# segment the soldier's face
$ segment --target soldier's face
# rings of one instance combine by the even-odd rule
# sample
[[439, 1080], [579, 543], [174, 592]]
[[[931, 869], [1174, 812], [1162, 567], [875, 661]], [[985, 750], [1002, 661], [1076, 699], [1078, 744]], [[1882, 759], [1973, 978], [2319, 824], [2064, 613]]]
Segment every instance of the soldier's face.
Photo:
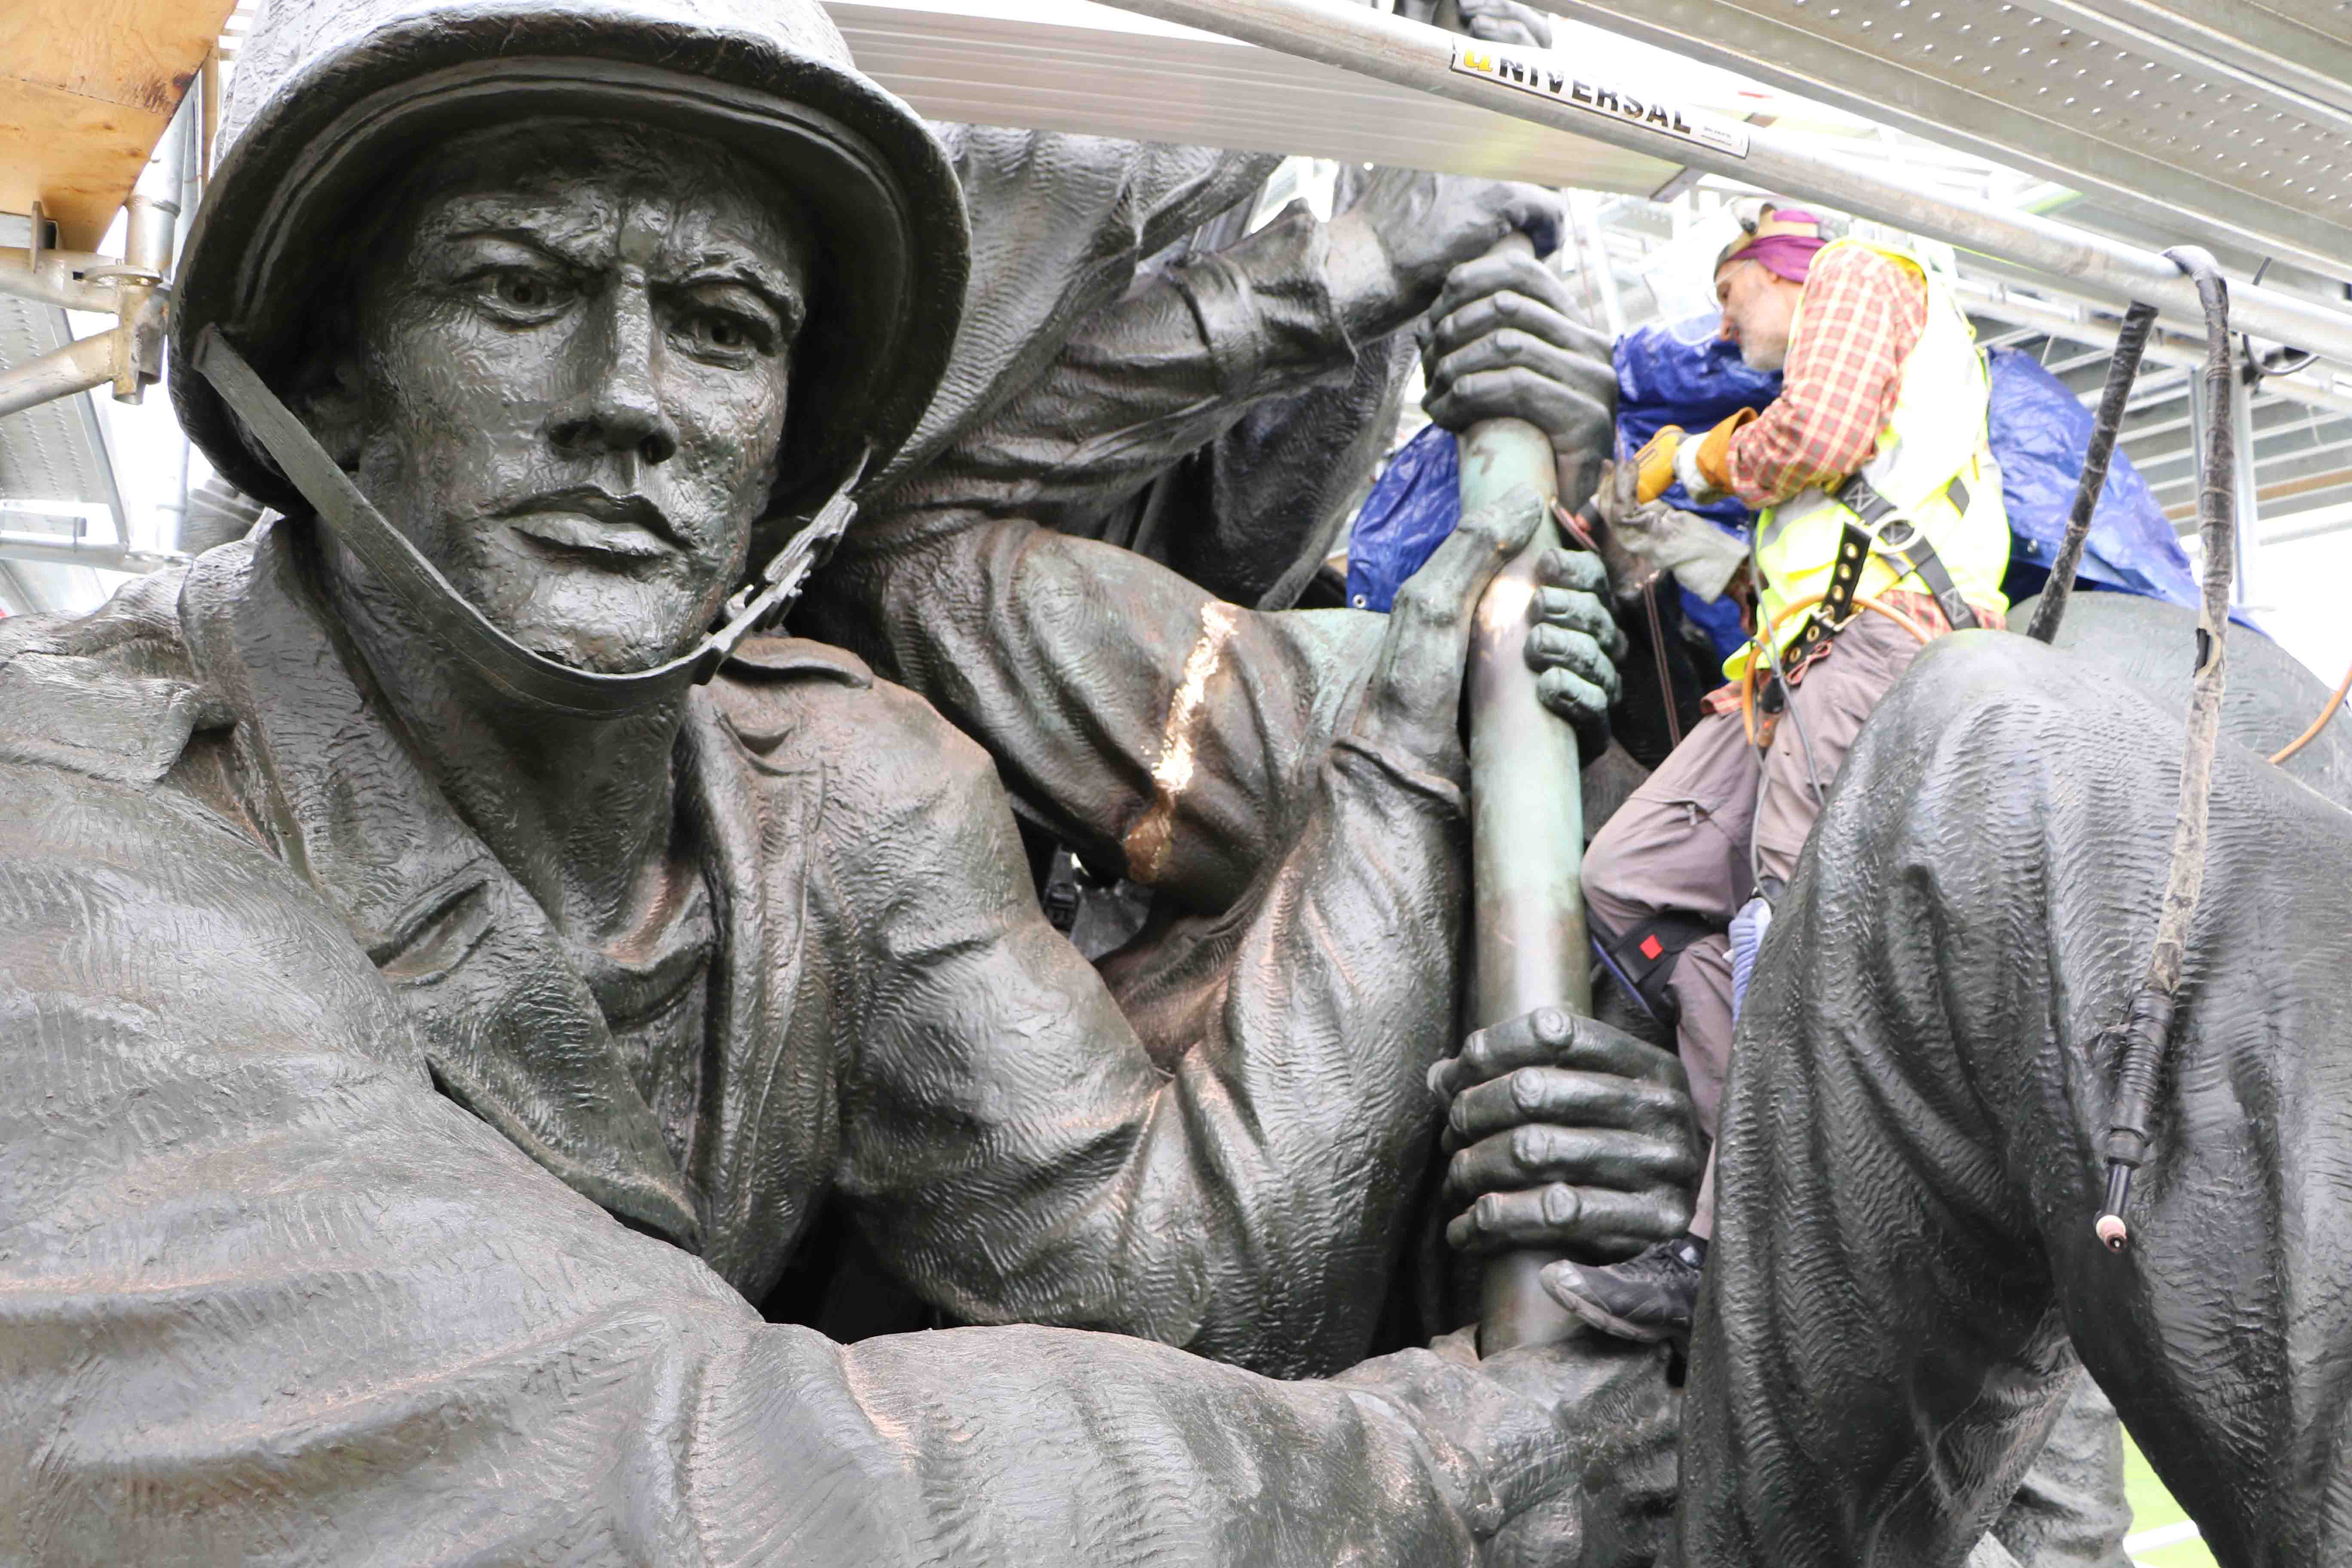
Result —
[[528, 647], [579, 667], [611, 673], [646, 667], [686, 650], [708, 627], [742, 570], [752, 525], [764, 510], [785, 420], [791, 352], [805, 311], [812, 247], [800, 222], [720, 149], [696, 140], [569, 122], [507, 129], [449, 144], [415, 178], [364, 274], [357, 307], [357, 348], [339, 370], [360, 487], [478, 608]]

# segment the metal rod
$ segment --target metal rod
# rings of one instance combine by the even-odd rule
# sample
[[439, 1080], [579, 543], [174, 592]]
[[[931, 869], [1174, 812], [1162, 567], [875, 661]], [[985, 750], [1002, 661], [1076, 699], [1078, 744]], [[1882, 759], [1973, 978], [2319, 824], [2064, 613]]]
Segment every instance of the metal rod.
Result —
[[34, 362], [0, 374], [0, 416], [110, 382], [117, 402], [138, 403], [145, 386], [159, 379], [162, 371], [163, 280], [173, 264], [175, 224], [190, 118], [185, 105], [174, 117], [126, 204], [126, 247], [121, 261], [90, 254], [58, 252], [41, 244], [41, 216], [36, 213], [32, 246], [0, 248], [0, 292], [60, 308], [114, 314], [117, 324], [104, 334], [75, 341]]
[[[2030, 329], [2042, 335], [2111, 350], [2118, 341], [2119, 324], [2116, 320], [2072, 316], [2058, 304], [2021, 299], [2010, 294], [1985, 294], [1963, 289], [1958, 299], [1969, 314]], [[2263, 390], [2283, 399], [2338, 413], [2352, 414], [2352, 387], [2338, 388], [2332, 367], [2315, 368], [2263, 377]], [[2159, 329], [2151, 333], [2145, 357], [2147, 363], [2182, 370], [2197, 370], [2204, 362], [2203, 343]], [[2148, 427], [2136, 432], [2136, 438], [2168, 433], [2168, 427]]]
[[83, 281], [76, 275], [88, 268], [117, 265], [112, 258], [93, 254], [0, 246], [0, 293], [69, 310], [113, 314], [117, 306], [117, 294], [111, 286]]
[[97, 544], [78, 542], [60, 536], [16, 531], [0, 531], [0, 560], [88, 566], [96, 569], [140, 574], [174, 565], [184, 564], [192, 558], [180, 552], [142, 551], [114, 543]]
[[119, 403], [140, 403], [145, 386], [160, 379], [163, 366], [163, 280], [173, 266], [185, 143], [193, 129], [190, 109], [184, 100], [126, 204], [125, 264], [118, 277], [119, 346], [112, 395]]
[[[1583, 81], [1549, 52], [1480, 43], [1344, 0], [1111, 0], [1118, 7], [1397, 83], [1648, 155], [1672, 160], [1790, 196], [1814, 200], [2060, 278], [2093, 294], [2125, 303], [2145, 299], [2184, 322], [2204, 321], [2196, 289], [2164, 256], [2029, 214], [1955, 196], [1929, 196], [1870, 168], [1818, 154], [1768, 129], [1733, 124], [1693, 110], [1679, 110], [1671, 92], [1652, 97], [1644, 85]], [[2239, 329], [2352, 362], [2352, 315], [2276, 289], [2233, 284], [2231, 307]], [[1675, 115], [1691, 129], [1707, 128], [1706, 141], [1675, 132]], [[1498, 79], [1517, 68], [1521, 85]], [[1647, 111], [1665, 110], [1664, 128]]]
[[2252, 384], [2246, 375], [2243, 353], [2233, 363], [2240, 382], [2231, 401], [2232, 441], [2235, 456], [2231, 475], [2234, 501], [2233, 538], [2236, 553], [2233, 578], [2234, 602], [2242, 606], [2254, 604], [2260, 517], [2256, 441], [2252, 420]]
[[0, 416], [61, 397], [106, 384], [115, 379], [116, 342], [118, 330], [74, 341], [27, 363], [0, 373]]
[[1580, 193], [1570, 197], [1570, 213], [1577, 232], [1579, 259], [1591, 255], [1595, 282], [1606, 325], [1612, 340], [1625, 334], [1626, 321], [1596, 202]]
[[[205, 172], [204, 154], [208, 143], [209, 127], [205, 121], [206, 95], [201, 87], [185, 94], [179, 113], [186, 120], [181, 134], [177, 194], [182, 214], [194, 214], [200, 204]], [[175, 423], [177, 469], [174, 500], [164, 506], [170, 514], [167, 525], [156, 530], [156, 541], [163, 548], [178, 550], [185, 543], [192, 489], [192, 443]], [[175, 233], [171, 271], [176, 277], [179, 248], [184, 244], [184, 230]], [[208, 51], [207, 65], [214, 57]]]
[[[2186, 458], [2190, 470], [2186, 481], [2192, 487], [2192, 503], [2195, 498], [2194, 487], [2200, 484], [2210, 460], [2208, 453], [2209, 433], [2212, 422], [2205, 378], [2200, 375], [2191, 377], [2189, 386], [2189, 428], [2190, 438]], [[2167, 489], [2184, 481], [2168, 479], [2160, 487]], [[2181, 461], [2183, 455], [2176, 453], [2168, 456], [2167, 463]], [[2159, 487], [2151, 480], [2151, 494]], [[2197, 516], [2193, 509], [2189, 516]], [[2190, 530], [2182, 530], [2184, 536]]]

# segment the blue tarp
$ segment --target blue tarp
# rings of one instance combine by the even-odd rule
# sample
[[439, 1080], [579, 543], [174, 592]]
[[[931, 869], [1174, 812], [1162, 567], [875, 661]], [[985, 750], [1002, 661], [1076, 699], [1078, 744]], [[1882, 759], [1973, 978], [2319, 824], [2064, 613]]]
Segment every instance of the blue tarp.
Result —
[[[1619, 339], [1613, 354], [1619, 384], [1617, 435], [1621, 453], [1637, 450], [1666, 424], [1702, 433], [1744, 408], [1761, 409], [1779, 396], [1783, 380], [1778, 372], [1758, 372], [1745, 365], [1737, 346], [1717, 336], [1720, 317], [1711, 311], [1680, 322], [1643, 327]], [[1699, 506], [1678, 482], [1664, 493], [1668, 504], [1704, 515], [1736, 531], [1746, 529], [1754, 513], [1734, 499]]]
[[[1617, 434], [1621, 453], [1635, 451], [1666, 424], [1698, 431], [1707, 430], [1743, 408], [1762, 408], [1780, 395], [1783, 380], [1778, 372], [1757, 372], [1745, 363], [1737, 346], [1718, 337], [1719, 314], [1710, 311], [1678, 322], [1643, 327], [1619, 339], [1613, 355], [1619, 384]], [[1706, 631], [1718, 660], [1729, 658], [1748, 638], [1738, 605], [1727, 597], [1710, 603], [1684, 588], [1680, 600], [1685, 618]], [[1755, 514], [1734, 498], [1699, 505], [1678, 481], [1664, 494], [1668, 504], [1703, 515], [1729, 533], [1745, 535]]]
[[1457, 524], [1459, 513], [1458, 454], [1453, 435], [1438, 426], [1429, 425], [1395, 453], [1361, 505], [1349, 535], [1347, 593], [1351, 606], [1388, 612], [1397, 589], [1423, 564]]
[[[2013, 600], [2040, 591], [2065, 531], [2095, 416], [2030, 353], [1995, 349], [1990, 354], [1992, 394], [1990, 424], [1993, 454], [2000, 468], [2012, 535], [2012, 563], [2005, 588]], [[2172, 525], [2126, 455], [2116, 453], [2094, 519], [2076, 582], [2158, 597], [2193, 607], [2200, 599], [2194, 576]]]
[[[1734, 346], [1715, 337], [1718, 317], [1710, 313], [1672, 325], [1643, 327], [1620, 339], [1613, 356], [1620, 385], [1616, 438], [1620, 454], [1636, 449], [1667, 422], [1704, 430], [1744, 406], [1760, 407], [1779, 395], [1780, 376], [1748, 370]], [[1350, 537], [1348, 589], [1350, 605], [1386, 611], [1399, 587], [1428, 557], [1458, 520], [1458, 466], [1450, 435], [1430, 426], [1396, 454], [1363, 503]], [[1678, 484], [1665, 499], [1734, 529], [1744, 528], [1753, 514], [1734, 500], [1696, 508]], [[1685, 593], [1685, 610], [1706, 626], [1727, 616], [1733, 647], [1740, 640], [1736, 607], [1706, 605]]]
[[[1992, 351], [1990, 440], [2000, 466], [2013, 538], [2012, 564], [2004, 586], [2014, 600], [2040, 590], [2065, 527], [2094, 416], [2029, 353]], [[1747, 368], [1735, 347], [1715, 336], [1717, 318], [1711, 312], [1685, 321], [1641, 328], [1618, 341], [1614, 359], [1619, 383], [1618, 451], [1630, 453], [1667, 423], [1703, 431], [1742, 407], [1761, 407], [1780, 394], [1780, 376]], [[1385, 611], [1402, 583], [1426, 560], [1457, 520], [1457, 463], [1451, 436], [1431, 426], [1396, 454], [1365, 501], [1350, 540], [1349, 603]], [[2195, 605], [2198, 587], [2174, 530], [2126, 456], [2117, 452], [2102, 492], [2078, 582]], [[1736, 607], [1726, 601], [1709, 605], [1685, 592], [1684, 609], [1727, 657], [1743, 639]], [[1753, 515], [1735, 500], [1696, 508], [1678, 485], [1666, 493], [1670, 503], [1705, 514], [1730, 531], [1744, 532]]]

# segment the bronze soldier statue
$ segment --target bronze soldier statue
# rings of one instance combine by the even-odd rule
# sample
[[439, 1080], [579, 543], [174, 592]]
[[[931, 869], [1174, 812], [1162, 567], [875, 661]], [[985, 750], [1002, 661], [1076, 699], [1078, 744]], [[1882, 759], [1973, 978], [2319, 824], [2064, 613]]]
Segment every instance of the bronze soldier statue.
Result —
[[[1416, 582], [1307, 753], [1281, 760], [1298, 787], [1236, 913], [1171, 934], [1151, 989], [1120, 1001], [1041, 917], [990, 760], [920, 701], [834, 647], [755, 633], [932, 399], [963, 300], [965, 229], [951, 169], [919, 121], [858, 75], [812, 0], [449, 6], [317, 0], [273, 7], [247, 47], [212, 194], [183, 264], [173, 376], [182, 419], [221, 470], [286, 517], [77, 619], [13, 621], [0, 635], [0, 1037], [6, 1519], [29, 1559], [117, 1562], [550, 1556], [570, 1560], [1435, 1563], [1559, 1558], [1629, 1490], [1654, 1499], [1672, 1427], [1657, 1362], [1638, 1351], [1384, 1358], [1328, 1383], [1278, 1384], [1174, 1348], [1293, 1373], [1337, 1365], [1368, 1332], [1426, 1145], [1462, 898], [1456, 699], [1468, 606], [1533, 523], [1528, 508], [1475, 516]], [[1693, 1155], [1677, 1069], [1662, 1052], [1539, 1011], [1490, 1038], [1577, 1071], [1602, 1139], [1556, 1129], [1541, 1177], [1609, 1194], [1608, 1224], [1658, 1232], [1680, 1223]], [[988, 1328], [840, 1345], [759, 1312], [824, 1207], [845, 1211], [886, 1263], [955, 1319], [1118, 1330]]]
[[[1343, 459], [1296, 429], [1305, 400], [1321, 398], [1325, 426], [1361, 405], [1373, 355], [1354, 339], [1436, 300], [1432, 412], [1454, 426], [1500, 414], [1530, 419], [1552, 437], [1571, 498], [1608, 444], [1614, 383], [1606, 342], [1580, 324], [1558, 277], [1509, 255], [1450, 265], [1486, 243], [1474, 225], [1524, 196], [1504, 187], [1385, 172], [1349, 220], [1318, 225], [1297, 212], [1172, 267], [1145, 267], [1152, 247], [1261, 178], [1266, 159], [1003, 129], [942, 127], [979, 238], [973, 312], [940, 397], [797, 616], [922, 692], [990, 751], [1031, 822], [1047, 822], [1101, 866], [1150, 879], [1152, 916], [1143, 936], [1101, 962], [1104, 976], [1132, 1016], [1152, 1016], [1163, 966], [1181, 973], [1202, 933], [1248, 917], [1270, 891], [1252, 872], [1286, 851], [1300, 759], [1318, 756], [1382, 637], [1375, 616], [1231, 616], [1215, 624], [1219, 662], [1181, 706], [1195, 752], [1218, 761], [1162, 804], [1154, 769], [1212, 595], [1262, 605], [1285, 582]], [[1541, 1163], [1560, 1140], [1607, 1140], [1612, 1128], [1564, 1128], [1594, 1114], [1572, 1069], [1481, 1050], [1446, 1076], [1478, 1084], [1456, 1104], [1452, 1236], [1470, 1254], [1517, 1241], [1622, 1257], [1631, 1228], [1606, 1221], [1617, 1200]], [[2114, 1415], [2097, 1387], [2080, 1379], [2032, 1468], [1971, 1550], [1968, 1568], [2121, 1567], [2129, 1516]], [[1555, 710], [1590, 732], [1613, 684], [1608, 656], [1623, 644], [1588, 595], [1590, 561], [1566, 557], [1544, 629]], [[846, 1334], [877, 1311], [876, 1285], [835, 1289], [823, 1321]], [[1279, 506], [1261, 510], [1281, 486], [1242, 467], [1244, 458], [1294, 463]], [[1191, 586], [1107, 542], [1125, 543], [1192, 575]], [[1129, 857], [1129, 834], [1151, 822], [1150, 858]], [[1406, 234], [1408, 263], [1390, 266], [1383, 247]], [[1421, 1304], [1435, 1324], [1449, 1321], [1433, 1291]]]
[[1969, 632], [1927, 650], [1866, 729], [1807, 849], [1748, 998], [1719, 1155], [1723, 1223], [1694, 1333], [1679, 1550], [1688, 1565], [1952, 1563], [2014, 1484], [2083, 1367], [2095, 1375], [2221, 1563], [2337, 1564], [2352, 1551], [2344, 1389], [2352, 1337], [2352, 1215], [2342, 1180], [2352, 1148], [2351, 1032], [2352, 740], [2339, 722], [2282, 766], [2264, 760], [2332, 699], [2277, 647], [2233, 628], [2204, 880], [2126, 1251], [2111, 1253], [2096, 1236], [2121, 1018], [2140, 979], [2168, 867], [2196, 621], [2175, 606], [2102, 593], [2076, 597], [2055, 648], [2016, 636]]

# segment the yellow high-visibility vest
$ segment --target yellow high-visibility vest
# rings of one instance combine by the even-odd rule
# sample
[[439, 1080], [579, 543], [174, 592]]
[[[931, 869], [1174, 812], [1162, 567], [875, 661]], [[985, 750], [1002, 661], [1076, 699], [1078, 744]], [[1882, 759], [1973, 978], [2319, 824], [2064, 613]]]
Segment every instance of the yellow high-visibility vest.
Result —
[[[2008, 603], [2000, 589], [2011, 546], [2000, 472], [1989, 443], [1990, 377], [1969, 321], [1939, 277], [1900, 249], [1848, 238], [1823, 248], [1816, 261], [1840, 247], [1862, 245], [1924, 279], [1928, 297], [1923, 333], [1902, 366], [1897, 398], [1862, 477], [1924, 532], [1963, 596], [1976, 605], [2005, 613]], [[1759, 628], [1771, 626], [1783, 651], [1811, 617], [1811, 610], [1782, 618], [1787, 606], [1825, 591], [1843, 531], [1856, 514], [1817, 485], [1762, 512], [1758, 519]], [[1895, 569], [1874, 554], [1856, 591], [1858, 600], [1899, 585]], [[1744, 673], [1755, 647], [1752, 641], [1725, 662], [1725, 675], [1736, 680]], [[1963, 482], [1968, 507], [1961, 512], [1947, 492], [1956, 477]], [[1927, 587], [1915, 576], [1898, 581], [1903, 589], [1925, 593]], [[1802, 330], [1802, 300], [1791, 337]]]

